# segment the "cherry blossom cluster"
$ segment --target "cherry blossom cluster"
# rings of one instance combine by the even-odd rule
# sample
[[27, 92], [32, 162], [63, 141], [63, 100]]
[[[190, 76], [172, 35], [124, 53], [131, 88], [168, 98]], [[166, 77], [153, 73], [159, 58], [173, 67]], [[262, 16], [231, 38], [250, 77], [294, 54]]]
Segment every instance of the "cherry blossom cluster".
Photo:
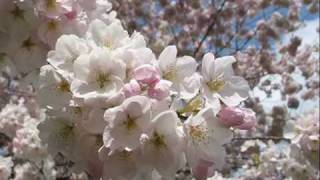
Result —
[[1, 137], [7, 139], [6, 141], [1, 140], [0, 169], [0, 180], [6, 180], [10, 179], [17, 180], [22, 180], [43, 179], [54, 180], [56, 176], [56, 171], [53, 169], [55, 165], [53, 159], [47, 152], [46, 147], [41, 141], [39, 137], [39, 131], [36, 126], [45, 119], [45, 114], [39, 109], [37, 107], [34, 101], [21, 98], [20, 99], [12, 98], [10, 102], [0, 111], [0, 129]]
[[212, 175], [215, 169], [221, 169], [224, 163], [225, 151], [223, 145], [229, 142], [232, 137], [232, 129], [248, 130], [255, 126], [255, 115], [252, 110], [236, 107], [247, 98], [249, 89], [247, 82], [242, 78], [234, 74], [232, 65], [236, 60], [231, 56], [216, 58], [210, 52], [203, 57], [201, 66], [190, 56], [177, 56], [177, 49], [174, 45], [166, 47], [157, 58], [147, 46], [143, 36], [135, 31], [130, 35], [117, 20], [107, 23], [96, 18], [89, 25], [88, 30], [83, 37], [74, 35], [63, 35], [58, 39], [54, 49], [48, 53], [48, 65], [41, 67], [40, 74], [38, 97], [40, 103], [45, 107], [49, 116], [39, 127], [42, 140], [48, 143], [48, 150], [52, 153], [61, 153], [75, 163], [75, 168], [89, 173], [90, 177], [97, 179], [101, 177], [105, 179], [139, 179], [159, 176], [166, 179], [172, 179], [177, 171], [188, 164], [192, 169], [193, 175], [200, 180]]
[[216, 55], [222, 55], [234, 53], [244, 50], [250, 45], [260, 44], [257, 50], [270, 51], [274, 42], [280, 40], [282, 34], [294, 31], [302, 25], [304, 20], [304, 16], [301, 12], [306, 9], [311, 13], [315, 14], [319, 12], [319, 4], [317, 0], [239, 0], [232, 1], [228, 0], [213, 1], [209, 0], [192, 0], [188, 1], [176, 0], [147, 0], [143, 1], [135, 0], [128, 1], [124, 0], [110, 0], [117, 11], [119, 16], [126, 24], [129, 31], [137, 30], [146, 36], [150, 42], [150, 46], [156, 53], [160, 53], [161, 49], [169, 44], [176, 44], [180, 52], [187, 54], [192, 54], [199, 59], [208, 50], [212, 51]]
[[[307, 179], [314, 180], [320, 178], [319, 167], [319, 108], [316, 108], [305, 114], [300, 115], [297, 119], [285, 120], [284, 135], [270, 136], [266, 135], [267, 133], [262, 134], [260, 138], [249, 138], [246, 140], [240, 138], [238, 139], [234, 139], [231, 144], [228, 145], [227, 150], [229, 152], [227, 164], [229, 167], [224, 167], [224, 172], [229, 172], [224, 174], [216, 173], [211, 179], [235, 180], [236, 179], [257, 179], [261, 178], [276, 179], [284, 179], [286, 178], [295, 180], [302, 179]], [[237, 154], [234, 152], [242, 152]]]
[[70, 34], [83, 35], [86, 31], [91, 20], [96, 19], [100, 19], [106, 22], [112, 21], [115, 19], [116, 13], [111, 10], [111, 5], [108, 1], [100, 0], [24, 0], [1, 0], [0, 3], [0, 53], [9, 57], [20, 73], [29, 73], [33, 71], [46, 63], [45, 61], [47, 52], [55, 45], [57, 38], [63, 34]]
[[[273, 43], [281, 39], [281, 35], [299, 28], [303, 21], [300, 11], [306, 6], [311, 13], [319, 12], [318, 0], [288, 0], [186, 1], [161, 0], [157, 1], [85, 0], [0, 0], [0, 109], [0, 179], [83, 179], [193, 179], [243, 179], [262, 178], [279, 179], [290, 178], [294, 180], [305, 179], [316, 179], [319, 174], [319, 133], [318, 110], [296, 120], [286, 108], [297, 109], [303, 101], [318, 99], [319, 85], [318, 48], [309, 46], [300, 47], [302, 40], [293, 36], [288, 43], [273, 51]], [[276, 105], [267, 113], [262, 104], [263, 99], [249, 94], [250, 88], [263, 90], [269, 98], [280, 91], [282, 100], [286, 101], [286, 106]], [[306, 84], [296, 81], [296, 74], [302, 74]], [[265, 76], [276, 74], [280, 81], [274, 81]], [[119, 15], [121, 23], [112, 9], [112, 4]], [[258, 136], [261, 140], [249, 140], [251, 136]], [[226, 54], [236, 55], [219, 57]], [[278, 10], [287, 9], [287, 13]], [[38, 103], [44, 109], [40, 111]]]
[[[114, 8], [118, 10], [118, 14], [121, 19], [127, 26], [129, 31], [138, 30], [148, 39], [151, 49], [157, 54], [161, 53], [161, 48], [169, 44], [175, 44], [181, 53], [200, 57], [209, 50], [217, 56], [228, 54], [235, 54], [237, 61], [234, 65], [236, 69], [236, 73], [244, 77], [249, 83], [251, 88], [257, 87], [261, 79], [268, 74], [277, 74], [286, 76], [291, 76], [301, 70], [306, 79], [312, 78], [312, 86], [306, 85], [307, 91], [303, 92], [302, 99], [307, 100], [313, 99], [318, 92], [319, 77], [313, 77], [316, 72], [314, 63], [319, 63], [318, 59], [318, 51], [311, 47], [300, 47], [304, 42], [293, 33], [289, 43], [283, 45], [283, 37], [292, 32], [304, 26], [305, 16], [311, 16], [319, 12], [319, 4], [317, 0], [296, 0], [292, 1], [282, 0], [248, 0], [230, 1], [226, 0], [218, 1], [202, 0], [182, 1], [160, 0], [153, 1], [147, 0], [142, 2], [138, 0], [127, 1], [115, 0], [111, 0]], [[299, 99], [295, 94], [282, 91], [283, 99], [288, 95], [288, 105], [295, 108]], [[274, 92], [273, 89], [288, 88], [293, 83], [280, 83], [272, 89], [263, 87], [265, 92], [269, 95]], [[316, 56], [310, 56], [311, 52], [316, 52]], [[294, 82], [293, 78], [289, 77], [290, 81]], [[297, 92], [302, 88], [299, 88], [295, 90]]]
[[319, 144], [320, 146], [319, 137], [319, 109], [317, 108], [307, 114], [303, 117], [298, 118], [297, 120], [291, 120], [286, 124], [284, 136], [288, 138], [292, 139], [291, 150], [292, 150], [291, 155], [294, 159], [297, 159], [301, 163], [305, 164], [314, 168], [314, 171], [319, 168]]

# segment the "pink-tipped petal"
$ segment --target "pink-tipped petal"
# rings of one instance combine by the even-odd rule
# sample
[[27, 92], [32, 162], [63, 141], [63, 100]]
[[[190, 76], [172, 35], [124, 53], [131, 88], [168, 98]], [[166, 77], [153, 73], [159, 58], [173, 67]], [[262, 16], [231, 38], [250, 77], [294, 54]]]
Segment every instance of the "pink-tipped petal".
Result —
[[159, 81], [161, 76], [159, 72], [154, 66], [147, 64], [140, 66], [134, 70], [133, 74], [133, 78], [137, 80], [138, 83], [143, 84], [150, 86], [153, 85]]
[[64, 14], [67, 18], [68, 20], [72, 20], [76, 18], [77, 16], [77, 11], [75, 10], [73, 10]]
[[122, 90], [126, 98], [133, 96], [138, 95], [141, 93], [141, 88], [139, 84], [136, 80], [131, 80], [129, 83], [125, 84]]
[[241, 109], [233, 107], [226, 107], [222, 109], [221, 109], [218, 115], [219, 119], [219, 123], [226, 127], [231, 127], [240, 125], [244, 123], [244, 121], [245, 115]]
[[148, 96], [155, 99], [160, 100], [161, 100], [169, 96], [170, 92], [170, 86], [166, 81], [162, 80], [161, 80], [153, 86], [148, 89]]
[[192, 167], [192, 172], [194, 176], [197, 180], [206, 180], [208, 176], [208, 171], [210, 167], [215, 163], [203, 160], [201, 160], [195, 165], [197, 166]]
[[243, 111], [244, 115], [244, 123], [240, 125], [234, 127], [242, 130], [249, 130], [253, 128], [256, 124], [257, 119], [256, 121], [255, 111], [254, 113], [251, 109], [243, 108], [239, 108]]

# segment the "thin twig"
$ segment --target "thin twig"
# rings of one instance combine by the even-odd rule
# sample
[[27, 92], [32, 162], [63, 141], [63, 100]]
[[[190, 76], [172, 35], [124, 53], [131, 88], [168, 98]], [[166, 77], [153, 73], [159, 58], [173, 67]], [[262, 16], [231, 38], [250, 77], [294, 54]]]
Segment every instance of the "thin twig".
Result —
[[15, 95], [27, 97], [32, 97], [30, 98], [35, 97], [35, 96], [36, 95], [29, 92], [20, 90], [12, 89], [8, 89], [10, 90], [5, 90], [5, 94], [6, 93], [10, 95]]
[[287, 138], [274, 136], [265, 136], [263, 137], [236, 137], [231, 140], [234, 141], [240, 141], [255, 140], [267, 141], [270, 140], [277, 141], [281, 140], [289, 142], [291, 142], [291, 140]]
[[178, 39], [176, 35], [172, 26], [171, 24], [169, 27], [170, 31], [174, 38], [175, 43], [177, 47], [178, 50], [179, 48], [178, 45], [179, 47], [178, 40]]
[[[212, 19], [212, 21], [208, 27], [205, 34], [202, 38], [199, 44], [194, 52], [194, 56], [195, 58], [197, 54], [202, 46], [202, 45], [207, 38], [210, 32], [213, 28], [215, 26], [216, 20], [214, 19]], [[221, 5], [218, 11], [217, 12], [216, 16], [220, 16], [219, 15], [222, 11], [226, 2], [226, 0], [224, 0]], [[212, 16], [214, 15], [213, 13]]]
[[[189, 30], [186, 31], [188, 35], [192, 41], [191, 45], [192, 47], [193, 50], [194, 48], [194, 43], [196, 40], [196, 38], [193, 38], [192, 34], [190, 32], [192, 28], [188, 22], [186, 21], [185, 23], [187, 26]], [[187, 1], [180, 0], [179, 2], [180, 6], [183, 10], [184, 14], [188, 14], [187, 9], [185, 7], [189, 6], [187, 5]]]

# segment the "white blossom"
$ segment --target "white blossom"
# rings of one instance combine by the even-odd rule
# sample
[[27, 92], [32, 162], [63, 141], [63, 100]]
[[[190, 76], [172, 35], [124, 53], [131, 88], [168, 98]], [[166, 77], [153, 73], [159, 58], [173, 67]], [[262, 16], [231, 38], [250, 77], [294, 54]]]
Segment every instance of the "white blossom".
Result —
[[54, 67], [58, 69], [60, 71], [67, 73], [69, 73], [65, 75], [71, 74], [74, 72], [73, 69], [73, 65], [76, 60], [80, 55], [85, 54], [89, 52], [89, 48], [85, 41], [74, 35], [62, 35], [57, 41], [56, 45], [55, 46], [55, 50], [53, 50], [48, 53], [48, 57], [47, 61]]
[[91, 53], [80, 56], [74, 64], [74, 68], [75, 78], [71, 84], [71, 91], [75, 97], [84, 98], [84, 99], [102, 97], [107, 99], [111, 99], [118, 95], [120, 90], [123, 85], [123, 81], [122, 81], [125, 77], [125, 64], [119, 60], [114, 58], [109, 50], [104, 48], [95, 48]]
[[1, 132], [12, 138], [13, 137], [15, 136], [17, 130], [23, 127], [24, 122], [31, 118], [28, 112], [28, 109], [24, 106], [23, 102], [24, 103], [23, 99], [21, 99], [18, 104], [12, 103], [12, 102], [8, 104], [1, 110], [0, 115], [0, 132]]
[[[196, 179], [204, 179], [214, 175], [214, 170], [222, 168], [226, 154], [224, 145], [230, 142], [233, 126], [219, 125], [217, 114], [222, 106], [238, 106], [248, 95], [248, 84], [243, 78], [234, 75], [232, 65], [236, 60], [231, 56], [214, 59], [211, 53], [204, 55], [201, 72], [197, 68], [198, 64], [192, 56], [178, 56], [177, 47], [171, 46], [165, 47], [158, 57], [147, 45], [145, 38], [138, 32], [128, 33], [112, 9], [112, 3], [106, 0], [37, 0], [33, 1], [21, 0], [1, 0], [0, 5], [0, 58], [5, 57], [6, 65], [16, 67], [17, 73], [12, 74], [11, 67], [0, 68], [3, 74], [11, 74], [10, 78], [24, 77], [20, 86], [29, 90], [30, 95], [23, 101], [9, 103], [0, 113], [0, 132], [11, 138], [7, 149], [18, 162], [11, 173], [12, 158], [0, 158], [0, 177], [8, 178], [12, 173], [15, 180], [30, 179], [54, 179], [58, 178], [53, 157], [61, 153], [67, 160], [72, 162], [72, 167], [67, 167], [70, 171], [70, 179], [135, 180], [147, 179], [160, 180], [175, 179], [175, 173], [188, 165]], [[309, 147], [315, 136], [311, 135], [303, 138], [298, 142]], [[306, 150], [302, 148], [291, 154], [304, 154]], [[1, 79], [1, 94], [2, 86], [10, 81]], [[35, 101], [36, 99], [43, 109], [39, 109]], [[270, 152], [261, 157], [269, 157]]]
[[147, 133], [149, 137], [144, 137], [142, 151], [144, 161], [151, 167], [152, 167], [164, 178], [172, 178], [176, 171], [184, 166], [186, 162], [184, 153], [182, 153], [184, 146], [184, 137], [181, 124], [179, 126], [179, 120], [175, 112], [171, 111], [164, 111], [156, 116], [152, 121], [151, 130]]
[[219, 99], [229, 106], [235, 106], [248, 97], [249, 87], [248, 83], [241, 77], [235, 76], [233, 71], [232, 64], [236, 61], [234, 57], [230, 56], [223, 57], [215, 59], [213, 54], [208, 53], [204, 55], [202, 62], [202, 68], [201, 72], [203, 77], [202, 82], [203, 93], [206, 98], [209, 102], [209, 103], [216, 104]]
[[[49, 65], [46, 65], [40, 68], [40, 84], [37, 96], [38, 102], [42, 105], [47, 107], [50, 109], [55, 109], [57, 110], [62, 108], [71, 104], [72, 94], [70, 90], [70, 78], [66, 77], [63, 76], [56, 72], [56, 71], [53, 67]], [[47, 95], [50, 94], [50, 96]]]
[[151, 122], [150, 117], [151, 119], [151, 103], [149, 99], [143, 96], [134, 96], [127, 99], [123, 102], [121, 106], [109, 109], [105, 112], [104, 117], [108, 124], [104, 132], [103, 136], [105, 146], [109, 148], [112, 153], [115, 150], [133, 150], [137, 148], [140, 144], [140, 138], [142, 134], [146, 131]]
[[224, 149], [222, 145], [230, 141], [232, 136], [231, 130], [220, 125], [219, 124], [217, 119], [216, 114], [212, 108], [208, 107], [208, 108], [203, 109], [196, 115], [189, 118], [184, 124], [184, 129], [186, 136], [187, 141], [186, 148], [186, 153], [189, 164], [190, 163], [191, 167], [194, 166], [201, 160], [209, 161], [214, 163], [214, 168], [221, 169], [224, 163], [224, 159], [226, 154]]
[[[186, 98], [189, 98], [196, 93], [199, 87], [200, 86], [190, 86], [189, 81], [185, 78], [190, 78], [195, 72], [197, 68], [197, 64], [196, 62], [192, 57], [188, 56], [178, 57], [177, 59], [177, 48], [174, 46], [167, 46], [161, 53], [159, 57], [159, 67], [163, 78], [172, 82], [173, 84], [172, 86], [173, 90], [178, 92], [178, 94], [182, 94], [186, 95]], [[189, 92], [191, 95], [187, 96]]]

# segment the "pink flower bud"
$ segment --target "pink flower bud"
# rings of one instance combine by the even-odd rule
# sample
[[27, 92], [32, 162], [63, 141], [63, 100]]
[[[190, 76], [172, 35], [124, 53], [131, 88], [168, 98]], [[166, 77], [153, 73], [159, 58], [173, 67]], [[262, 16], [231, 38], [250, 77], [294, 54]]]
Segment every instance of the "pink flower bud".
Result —
[[134, 70], [133, 74], [133, 78], [137, 80], [139, 84], [145, 84], [150, 86], [156, 83], [160, 80], [160, 76], [161, 77], [159, 72], [154, 66], [147, 64], [140, 66]]
[[154, 98], [158, 100], [161, 100], [167, 97], [168, 95], [169, 97], [170, 91], [170, 85], [167, 81], [163, 80], [158, 81], [155, 85], [151, 86], [148, 90], [148, 96], [152, 98]]
[[243, 108], [229, 107], [225, 107], [220, 111], [218, 115], [219, 117], [219, 123], [226, 127], [231, 127], [240, 129], [244, 130], [248, 130], [255, 126], [256, 122], [256, 119], [255, 114], [251, 109]]
[[67, 18], [68, 20], [72, 20], [76, 18], [77, 16], [77, 11], [75, 10], [73, 10], [64, 14]]
[[222, 109], [221, 109], [218, 115], [219, 119], [219, 123], [227, 127], [231, 127], [243, 124], [244, 122], [244, 118], [245, 116], [242, 110], [238, 108], [232, 107], [226, 107]]
[[141, 88], [139, 84], [136, 80], [131, 80], [129, 83], [125, 84], [122, 90], [126, 98], [133, 96], [138, 95], [141, 93]]
[[236, 126], [233, 127], [236, 128], [244, 130], [249, 130], [255, 126], [256, 124], [257, 119], [256, 121], [255, 111], [254, 113], [251, 109], [244, 108], [240, 108], [243, 112], [245, 116], [244, 119], [244, 123], [240, 125]]
[[201, 159], [196, 165], [197, 166], [192, 167], [192, 172], [194, 176], [197, 180], [206, 180], [208, 176], [208, 173], [209, 167], [213, 166], [214, 163], [212, 162], [206, 161]]

